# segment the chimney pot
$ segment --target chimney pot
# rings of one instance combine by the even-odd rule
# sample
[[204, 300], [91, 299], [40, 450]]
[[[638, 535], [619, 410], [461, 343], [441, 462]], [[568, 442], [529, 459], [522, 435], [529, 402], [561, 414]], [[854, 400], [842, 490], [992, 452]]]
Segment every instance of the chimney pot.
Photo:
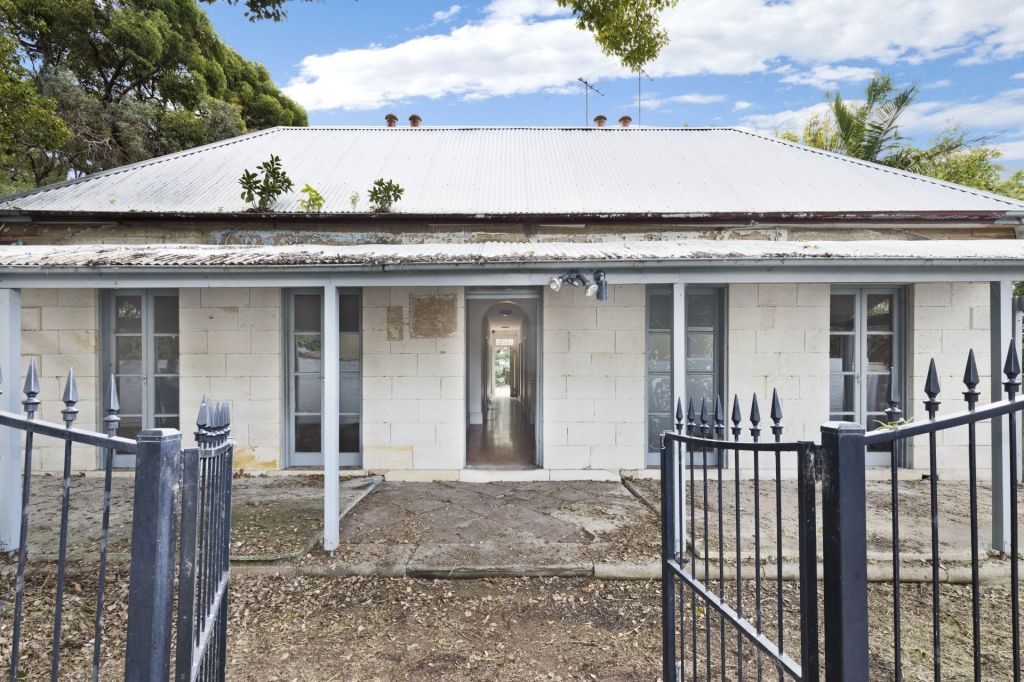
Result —
[[625, 128], [630, 126], [632, 119], [629, 115], [624, 115], [619, 118], [619, 123], [621, 127]]
[[594, 118], [594, 122], [597, 127], [604, 127], [608, 117], [599, 114]]
[[396, 127], [398, 121], [398, 117], [392, 113], [390, 113], [385, 116], [387, 127]]
[[420, 127], [421, 121], [422, 123], [422, 119], [419, 115], [413, 114], [409, 117], [410, 127]]

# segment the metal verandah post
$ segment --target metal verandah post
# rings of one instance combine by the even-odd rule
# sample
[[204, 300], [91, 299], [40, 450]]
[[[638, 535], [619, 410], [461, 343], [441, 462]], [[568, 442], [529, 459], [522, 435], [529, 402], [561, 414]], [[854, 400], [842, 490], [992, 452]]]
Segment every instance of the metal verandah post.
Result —
[[181, 433], [170, 429], [154, 429], [141, 432], [138, 438], [133, 515], [125, 680], [129, 682], [166, 682], [170, 669], [172, 615], [176, 549], [176, 495], [181, 475]]
[[661, 490], [662, 544], [662, 592], [663, 680], [675, 682], [677, 678], [675, 673], [676, 651], [675, 633], [676, 629], [675, 614], [675, 578], [668, 562], [676, 557], [676, 545], [674, 525], [675, 511], [675, 492], [673, 481], [674, 470], [671, 455], [675, 446], [663, 437], [661, 452]]
[[823, 462], [822, 504], [824, 574], [823, 579], [826, 682], [863, 682], [868, 680], [867, 573], [864, 427], [848, 422], [830, 422], [821, 427]]

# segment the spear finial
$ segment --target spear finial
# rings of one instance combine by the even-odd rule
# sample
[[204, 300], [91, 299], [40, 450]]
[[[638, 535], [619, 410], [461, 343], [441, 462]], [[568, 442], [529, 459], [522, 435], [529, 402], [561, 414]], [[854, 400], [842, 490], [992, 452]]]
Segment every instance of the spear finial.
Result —
[[963, 381], [967, 388], [963, 393], [965, 401], [967, 402], [969, 411], [974, 411], [976, 404], [979, 400], [980, 392], [976, 390], [980, 380], [973, 349], [970, 349], [965, 370]]
[[79, 395], [73, 368], [69, 368], [62, 400], [65, 404], [65, 408], [61, 412], [66, 425], [69, 429], [77, 417], [79, 411], [76, 405], [79, 401]]
[[934, 359], [933, 357], [930, 361], [925, 384], [925, 392], [928, 398], [924, 403], [925, 408], [929, 415], [929, 419], [934, 419], [941, 402], [937, 398], [940, 392], [940, 384]]

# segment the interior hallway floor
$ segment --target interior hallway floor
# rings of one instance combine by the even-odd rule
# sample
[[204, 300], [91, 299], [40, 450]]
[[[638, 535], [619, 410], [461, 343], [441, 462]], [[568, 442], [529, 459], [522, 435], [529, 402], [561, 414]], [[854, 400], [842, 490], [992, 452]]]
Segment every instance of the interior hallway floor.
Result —
[[486, 468], [510, 468], [517, 469], [532, 468], [536, 466], [535, 449], [535, 430], [527, 421], [522, 402], [517, 398], [511, 398], [506, 387], [497, 391], [489, 401], [482, 425], [470, 425], [467, 430], [467, 466]]

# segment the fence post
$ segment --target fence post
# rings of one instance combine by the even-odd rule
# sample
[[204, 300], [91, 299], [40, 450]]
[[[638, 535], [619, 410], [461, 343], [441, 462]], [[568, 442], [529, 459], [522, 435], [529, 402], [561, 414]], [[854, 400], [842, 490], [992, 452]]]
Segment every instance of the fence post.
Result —
[[831, 422], [821, 426], [823, 462], [822, 502], [824, 574], [824, 615], [826, 682], [860, 682], [868, 680], [867, 573], [864, 427], [848, 422]]
[[152, 429], [139, 433], [136, 465], [129, 593], [125, 679], [131, 682], [165, 682], [169, 677], [176, 546], [176, 493], [180, 484], [181, 464], [181, 433], [171, 429]]

